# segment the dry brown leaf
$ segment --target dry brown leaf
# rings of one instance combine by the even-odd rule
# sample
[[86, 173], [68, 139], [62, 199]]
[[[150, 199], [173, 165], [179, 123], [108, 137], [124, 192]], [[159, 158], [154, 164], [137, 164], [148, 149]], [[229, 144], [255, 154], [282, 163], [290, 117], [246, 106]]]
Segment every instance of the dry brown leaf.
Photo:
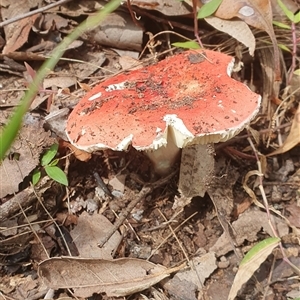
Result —
[[75, 296], [82, 297], [90, 297], [94, 293], [101, 293], [105, 292], [109, 297], [116, 296], [126, 296], [138, 292], [150, 287], [170, 275], [169, 270], [160, 265], [156, 265], [148, 261], [131, 258], [124, 258], [113, 260], [89, 259], [85, 259], [66, 257], [61, 258], [53, 258], [43, 261], [38, 268], [38, 273], [40, 277], [48, 287], [55, 289], [64, 288], [73, 288]]
[[131, 5], [136, 6], [142, 9], [155, 10], [159, 11], [160, 13], [168, 16], [172, 16], [185, 15], [192, 13], [191, 12], [190, 8], [183, 4], [182, 1], [166, 0], [131, 0]]
[[189, 264], [193, 267], [187, 270], [183, 270], [179, 272], [171, 279], [167, 280], [168, 281], [162, 285], [173, 297], [169, 298], [178, 299], [193, 300], [197, 300], [196, 295], [202, 290], [205, 280], [217, 269], [216, 258], [215, 253], [209, 252], [203, 255], [193, 258]]
[[248, 47], [250, 55], [254, 56], [254, 53], [256, 45], [256, 41], [254, 36], [248, 25], [244, 22], [240, 20], [235, 19], [233, 20], [226, 20], [211, 16], [212, 17], [205, 18], [205, 21], [218, 30], [228, 34], [240, 42], [247, 47]]
[[294, 117], [289, 135], [288, 136], [284, 142], [278, 149], [271, 153], [266, 156], [273, 156], [275, 155], [284, 153], [290, 150], [294, 147], [300, 143], [300, 104], [294, 116]]
[[[241, 245], [246, 241], [253, 242], [257, 240], [257, 233], [263, 228], [264, 231], [271, 236], [273, 235], [266, 213], [258, 210], [252, 207], [239, 216], [237, 220], [232, 223], [232, 230], [235, 240], [237, 246]], [[226, 233], [224, 232], [214, 245], [210, 249], [210, 251], [215, 252], [218, 257], [224, 255], [230, 251], [232, 251], [232, 246], [230, 242]], [[287, 235], [289, 231], [289, 227], [283, 219], [276, 216], [272, 216], [274, 222], [278, 231], [280, 237]]]
[[74, 146], [68, 142], [64, 141], [65, 140], [60, 140], [60, 147], [66, 147], [70, 149], [74, 155], [78, 160], [83, 161], [85, 162], [90, 160], [92, 156], [92, 154], [85, 151], [79, 149]]
[[20, 48], [26, 43], [29, 35], [29, 33], [34, 22], [37, 17], [37, 15], [33, 15], [33, 16], [27, 18], [19, 21], [19, 26], [18, 30], [14, 30], [13, 32], [7, 41], [2, 53], [5, 54], [11, 53]]
[[[6, 44], [4, 48], [2, 53], [5, 54], [12, 52], [18, 49], [22, 46], [27, 42], [28, 36], [34, 22], [40, 14], [37, 14], [10, 24], [4, 27], [5, 34], [6, 40]], [[1, 7], [0, 11], [2, 18], [2, 20], [6, 20], [15, 17], [13, 16], [21, 15], [28, 12], [32, 9], [41, 5], [42, 0], [34, 0], [30, 1], [24, 0], [18, 1], [10, 1], [9, 5]]]
[[[31, 124], [24, 124], [20, 132], [18, 137], [13, 144], [10, 151], [11, 156], [4, 159], [0, 166], [0, 176], [1, 180], [0, 189], [0, 198], [4, 197], [9, 194], [19, 191], [19, 185], [24, 179], [39, 163], [39, 158], [43, 148], [49, 146], [56, 140], [50, 137], [50, 132], [45, 132], [42, 126], [44, 125], [37, 121], [28, 121], [24, 121]], [[33, 118], [29, 113], [26, 118]]]
[[[141, 27], [136, 26], [129, 14], [122, 13], [118, 12], [119, 13], [112, 13], [107, 16], [104, 21], [89, 33], [91, 39], [99, 43], [99, 44], [115, 48], [122, 49], [140, 51], [142, 50], [143, 34]], [[143, 19], [138, 22], [143, 24]]]
[[286, 207], [287, 211], [291, 214], [289, 215], [291, 216], [287, 217], [291, 224], [296, 227], [299, 228], [300, 228], [300, 220], [299, 215], [300, 217], [300, 207], [296, 205], [296, 204], [294, 201], [293, 203], [287, 206]]
[[103, 215], [94, 213], [93, 215], [89, 215], [85, 210], [80, 216], [77, 221], [77, 225], [70, 233], [81, 257], [90, 258], [113, 259], [112, 254], [118, 246], [121, 240], [121, 235], [117, 232], [115, 232], [105, 245], [101, 248], [97, 246], [100, 239], [106, 236], [107, 232], [109, 232], [113, 226], [111, 222], [106, 218]]
[[281, 76], [280, 73], [280, 58], [277, 43], [276, 37], [274, 32], [272, 23], [273, 19], [272, 9], [270, 1], [271, 0], [223, 0], [214, 15], [222, 19], [231, 19], [237, 17], [241, 19], [249, 25], [267, 32], [270, 37], [274, 47], [274, 56], [276, 75], [276, 80], [280, 81]]

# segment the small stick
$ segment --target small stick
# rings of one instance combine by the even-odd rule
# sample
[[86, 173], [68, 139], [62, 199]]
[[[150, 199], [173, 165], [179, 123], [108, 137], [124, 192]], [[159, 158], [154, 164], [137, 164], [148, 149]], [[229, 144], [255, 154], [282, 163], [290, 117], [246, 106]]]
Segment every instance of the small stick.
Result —
[[137, 204], [138, 203], [147, 196], [147, 194], [151, 192], [152, 188], [149, 186], [144, 186], [136, 198], [131, 201], [127, 207], [122, 211], [119, 217], [119, 218], [114, 225], [107, 233], [105, 237], [98, 243], [98, 247], [103, 247], [105, 244], [110, 238], [118, 229], [123, 223], [126, 219], [130, 213]]
[[200, 38], [199, 35], [198, 19], [197, 16], [197, 0], [193, 0], [192, 3], [193, 3], [193, 7], [194, 23], [194, 34], [201, 48], [204, 48]]
[[[154, 189], [167, 183], [177, 172], [176, 170], [169, 175], [153, 183], [149, 184], [145, 184], [135, 199], [132, 200], [128, 205], [120, 214], [119, 218], [111, 229], [107, 232], [106, 236], [102, 238], [98, 244], [98, 247], [103, 247], [110, 238], [118, 229], [123, 223], [126, 219], [130, 213], [139, 202], [143, 199]], [[131, 174], [131, 177], [136, 179], [141, 182], [142, 181], [138, 179], [136, 175]]]
[[97, 186], [103, 190], [105, 194], [106, 194], [113, 198], [113, 196], [110, 191], [105, 184], [97, 172], [94, 172], [93, 174], [97, 184]]
[[71, 0], [60, 0], [56, 2], [45, 6], [40, 8], [14, 17], [0, 23], [0, 28], [1, 28], [7, 25], [15, 22], [20, 20], [45, 11], [70, 1]]

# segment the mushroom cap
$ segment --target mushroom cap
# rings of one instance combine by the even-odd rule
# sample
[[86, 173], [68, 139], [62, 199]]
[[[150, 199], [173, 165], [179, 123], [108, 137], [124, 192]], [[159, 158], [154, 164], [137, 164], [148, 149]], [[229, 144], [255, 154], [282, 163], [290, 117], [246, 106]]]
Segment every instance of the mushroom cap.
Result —
[[235, 80], [230, 77], [234, 62], [233, 58], [222, 53], [208, 50], [190, 50], [165, 59], [153, 65], [137, 70], [114, 76], [97, 85], [80, 101], [69, 116], [66, 132], [71, 143], [79, 148], [90, 152], [101, 149], [125, 150], [130, 145], [139, 150], [154, 150], [166, 144], [171, 135], [177, 147], [182, 148], [189, 144], [202, 144], [226, 141], [246, 127], [259, 111], [261, 97], [252, 91], [244, 84]]

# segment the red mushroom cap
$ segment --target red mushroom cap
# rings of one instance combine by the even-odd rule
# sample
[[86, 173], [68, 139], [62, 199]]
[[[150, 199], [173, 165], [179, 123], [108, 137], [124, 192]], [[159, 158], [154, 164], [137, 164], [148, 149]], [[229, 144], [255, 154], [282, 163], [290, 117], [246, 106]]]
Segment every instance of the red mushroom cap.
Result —
[[67, 134], [72, 144], [79, 148], [90, 152], [101, 149], [125, 150], [129, 144], [139, 150], [153, 150], [167, 144], [168, 135], [174, 135], [176, 146], [181, 148], [190, 143], [196, 143], [203, 144], [224, 141], [239, 133], [259, 111], [261, 97], [253, 92], [244, 84], [235, 80], [230, 77], [233, 66], [234, 58], [218, 52], [207, 50], [190, 50], [163, 60], [153, 65], [137, 70], [115, 76], [99, 84], [86, 95], [77, 105], [70, 115], [67, 125]]

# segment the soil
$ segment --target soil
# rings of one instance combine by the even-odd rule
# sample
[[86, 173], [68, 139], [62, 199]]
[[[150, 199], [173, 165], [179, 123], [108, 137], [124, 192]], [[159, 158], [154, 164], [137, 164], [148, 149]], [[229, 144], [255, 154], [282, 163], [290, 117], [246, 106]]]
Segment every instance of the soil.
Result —
[[[166, 175], [158, 175], [151, 161], [146, 154], [129, 146], [127, 151], [100, 150], [89, 153], [74, 148], [66, 137], [65, 128], [68, 115], [85, 93], [107, 78], [125, 70], [132, 62], [147, 65], [182, 50], [169, 47], [178, 37], [161, 34], [147, 46], [149, 37], [145, 32], [160, 33], [168, 26], [161, 20], [168, 20], [176, 25], [173, 31], [194, 39], [192, 16], [165, 16], [140, 4], [136, 11], [143, 16], [140, 45], [135, 49], [135, 40], [125, 46], [100, 44], [92, 32], [83, 35], [74, 46], [66, 51], [64, 57], [45, 80], [24, 119], [20, 133], [1, 165], [0, 212], [0, 291], [3, 299], [116, 299], [118, 295], [133, 299], [180, 299], [185, 300], [208, 299], [227, 299], [234, 284], [240, 284], [235, 299], [299, 299], [300, 249], [300, 144], [299, 76], [293, 76], [289, 82], [287, 72], [292, 67], [292, 54], [282, 50], [282, 83], [276, 93], [275, 71], [272, 58], [273, 48], [266, 33], [253, 29], [257, 44], [254, 58], [249, 55], [246, 48], [225, 34], [213, 28], [203, 21], [199, 21], [200, 35], [204, 47], [232, 55], [243, 63], [243, 69], [233, 73], [233, 78], [246, 84], [254, 91], [262, 95], [262, 108], [248, 129], [224, 143], [217, 143], [210, 149], [214, 162], [214, 174], [206, 180], [207, 188], [204, 196], [185, 196], [179, 191], [180, 156]], [[95, 10], [97, 1], [89, 1], [89, 9], [85, 1], [78, 1], [77, 11], [67, 4], [44, 14], [50, 21], [32, 22], [41, 28], [30, 27], [25, 41], [15, 40], [20, 45], [8, 53], [3, 45], [10, 45], [14, 37], [0, 28], [3, 41], [0, 69], [1, 101], [0, 125], [4, 126], [25, 92], [28, 85], [45, 58], [63, 37]], [[42, 164], [43, 155], [54, 143], [58, 144], [57, 165], [67, 176], [68, 186], [61, 184], [47, 176], [47, 164]], [[240, 274], [242, 258], [259, 242], [268, 241], [268, 237], [279, 237], [281, 244], [273, 240], [265, 251], [258, 251]], [[278, 43], [292, 48], [293, 42], [281, 28], [275, 32]], [[107, 267], [99, 267], [99, 260], [116, 262], [118, 268], [108, 276], [101, 273]], [[100, 269], [96, 285], [90, 276], [94, 269], [82, 265], [84, 259], [92, 259], [92, 265]], [[41, 171], [41, 178], [35, 186], [31, 184], [33, 172], [37, 169]], [[68, 264], [62, 271], [51, 259], [60, 257]], [[160, 268], [149, 284], [144, 283], [155, 267]], [[295, 69], [299, 69], [300, 50], [296, 46], [295, 61]], [[114, 292], [98, 287], [99, 281], [113, 286]], [[121, 12], [130, 20], [130, 11], [124, 5]], [[85, 278], [92, 288], [78, 288]], [[121, 292], [127, 279], [130, 287], [129, 292]], [[299, 41], [300, 31], [298, 24], [294, 31]], [[25, 29], [27, 25], [18, 19], [16, 23]], [[145, 261], [154, 264], [148, 269], [143, 265]], [[4, 21], [4, 6], [0, 6], [1, 16]], [[194, 184], [202, 180], [191, 175]], [[147, 270], [144, 275], [137, 275], [140, 269]], [[165, 271], [179, 266], [179, 270], [171, 272]], [[158, 276], [167, 274], [164, 279]]]

